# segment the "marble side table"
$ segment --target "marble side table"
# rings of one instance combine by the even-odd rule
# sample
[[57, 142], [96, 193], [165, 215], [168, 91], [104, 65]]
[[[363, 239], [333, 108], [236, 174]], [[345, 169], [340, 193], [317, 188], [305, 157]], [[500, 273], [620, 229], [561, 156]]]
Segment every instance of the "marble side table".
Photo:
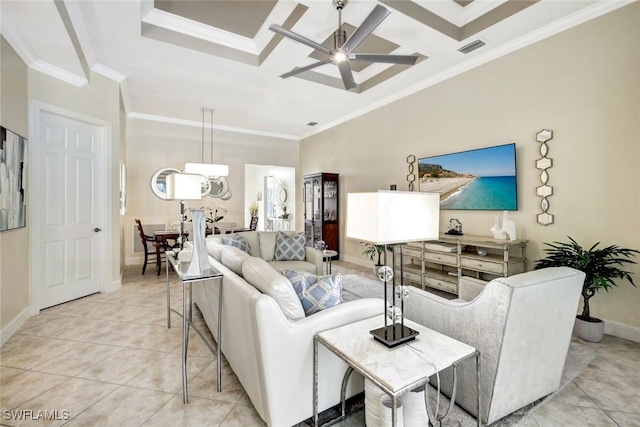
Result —
[[[318, 346], [321, 344], [349, 365], [343, 380], [341, 394], [341, 415], [324, 425], [332, 424], [346, 417], [345, 404], [346, 389], [350, 375], [354, 370], [368, 379], [391, 398], [392, 425], [396, 426], [397, 417], [396, 410], [396, 400], [402, 394], [427, 383], [431, 375], [453, 366], [453, 382], [454, 386], [451, 402], [446, 412], [436, 419], [427, 406], [432, 425], [443, 425], [455, 401], [455, 387], [457, 376], [456, 366], [461, 362], [470, 358], [476, 358], [476, 381], [478, 389], [478, 414], [480, 414], [480, 354], [475, 348], [409, 320], [405, 318], [405, 325], [420, 332], [414, 341], [391, 348], [385, 346], [375, 341], [369, 332], [384, 324], [384, 316], [377, 316], [372, 318], [318, 333], [314, 338], [314, 386], [313, 390], [314, 410], [314, 425], [318, 426]], [[479, 416], [476, 424], [481, 427], [481, 421]]]

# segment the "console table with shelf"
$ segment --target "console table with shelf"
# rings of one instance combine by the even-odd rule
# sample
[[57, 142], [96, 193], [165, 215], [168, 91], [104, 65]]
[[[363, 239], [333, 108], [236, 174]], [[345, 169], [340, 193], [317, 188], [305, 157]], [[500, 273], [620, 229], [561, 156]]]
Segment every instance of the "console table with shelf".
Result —
[[[430, 287], [457, 295], [459, 282], [462, 277], [471, 277], [487, 282], [497, 277], [506, 277], [526, 271], [526, 252], [527, 240], [501, 240], [482, 236], [458, 235], [440, 235], [439, 239], [435, 241], [414, 242], [401, 245], [402, 254], [403, 274], [405, 281], [418, 285], [423, 289]], [[478, 255], [479, 250], [485, 251], [485, 255]], [[400, 255], [397, 250], [396, 259]]]

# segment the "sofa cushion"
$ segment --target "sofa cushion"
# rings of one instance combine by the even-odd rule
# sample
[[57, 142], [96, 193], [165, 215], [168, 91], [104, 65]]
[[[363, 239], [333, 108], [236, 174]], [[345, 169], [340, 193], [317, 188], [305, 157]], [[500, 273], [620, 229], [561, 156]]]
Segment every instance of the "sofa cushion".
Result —
[[310, 273], [315, 274], [317, 269], [315, 264], [311, 263], [307, 261], [270, 261], [269, 265], [277, 271], [280, 272], [284, 269], [303, 271]]
[[317, 276], [314, 274], [292, 270], [285, 269], [281, 272], [291, 283], [296, 292], [298, 297], [307, 316], [315, 313], [319, 311], [342, 303], [342, 275], [338, 273], [326, 276]]
[[228, 268], [237, 274], [242, 276], [242, 266], [244, 262], [248, 259], [252, 257], [245, 252], [241, 250], [236, 247], [230, 246], [224, 246], [221, 252], [221, 262]]
[[274, 260], [277, 234], [276, 232], [258, 232], [261, 258], [266, 261], [270, 261]]
[[221, 237], [216, 237], [208, 236], [205, 240], [206, 245], [208, 254], [221, 263], [221, 253], [223, 246]]
[[258, 232], [254, 231], [253, 232], [249, 231], [250, 232], [241, 232], [242, 236], [246, 239], [249, 244], [251, 248], [252, 256], [258, 257], [262, 257], [260, 245], [259, 240]]
[[236, 247], [241, 250], [247, 253], [248, 255], [252, 255], [252, 251], [250, 246], [247, 240], [240, 234], [237, 234], [232, 237], [222, 237], [222, 243], [225, 245]]
[[305, 251], [306, 238], [303, 232], [301, 233], [289, 236], [282, 232], [278, 232], [276, 240], [274, 259], [277, 261], [304, 261], [306, 252]]
[[256, 257], [251, 257], [242, 264], [242, 274], [247, 282], [264, 294], [271, 296], [279, 306], [285, 316], [290, 320], [298, 320], [304, 318], [305, 314], [301, 303], [289, 280], [272, 268], [267, 262], [260, 258]]

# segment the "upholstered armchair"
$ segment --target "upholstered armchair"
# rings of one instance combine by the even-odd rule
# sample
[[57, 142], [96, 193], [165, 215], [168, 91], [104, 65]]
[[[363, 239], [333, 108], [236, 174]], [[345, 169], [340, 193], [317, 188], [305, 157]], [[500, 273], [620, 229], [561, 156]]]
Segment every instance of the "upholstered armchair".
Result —
[[[477, 348], [481, 354], [481, 385], [482, 423], [490, 424], [530, 403], [559, 389], [564, 365], [569, 346], [584, 277], [584, 273], [567, 267], [559, 267], [534, 271], [508, 277], [495, 279], [484, 286], [462, 280], [460, 284], [460, 294], [471, 298], [481, 291], [475, 298], [468, 302], [462, 300], [450, 301], [413, 287], [409, 288], [409, 297], [404, 301], [405, 317]], [[472, 414], [476, 415], [475, 363], [468, 362], [459, 365], [456, 402]], [[441, 375], [443, 392], [450, 394], [453, 373], [446, 372]]]

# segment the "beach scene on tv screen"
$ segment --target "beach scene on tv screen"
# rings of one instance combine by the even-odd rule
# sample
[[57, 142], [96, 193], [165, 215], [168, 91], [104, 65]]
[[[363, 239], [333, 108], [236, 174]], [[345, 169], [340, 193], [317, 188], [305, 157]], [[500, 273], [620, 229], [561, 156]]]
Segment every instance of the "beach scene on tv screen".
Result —
[[425, 192], [435, 192], [440, 194], [440, 203], [441, 209], [459, 210], [517, 210], [515, 143], [461, 152], [418, 159], [419, 181], [419, 190]]

